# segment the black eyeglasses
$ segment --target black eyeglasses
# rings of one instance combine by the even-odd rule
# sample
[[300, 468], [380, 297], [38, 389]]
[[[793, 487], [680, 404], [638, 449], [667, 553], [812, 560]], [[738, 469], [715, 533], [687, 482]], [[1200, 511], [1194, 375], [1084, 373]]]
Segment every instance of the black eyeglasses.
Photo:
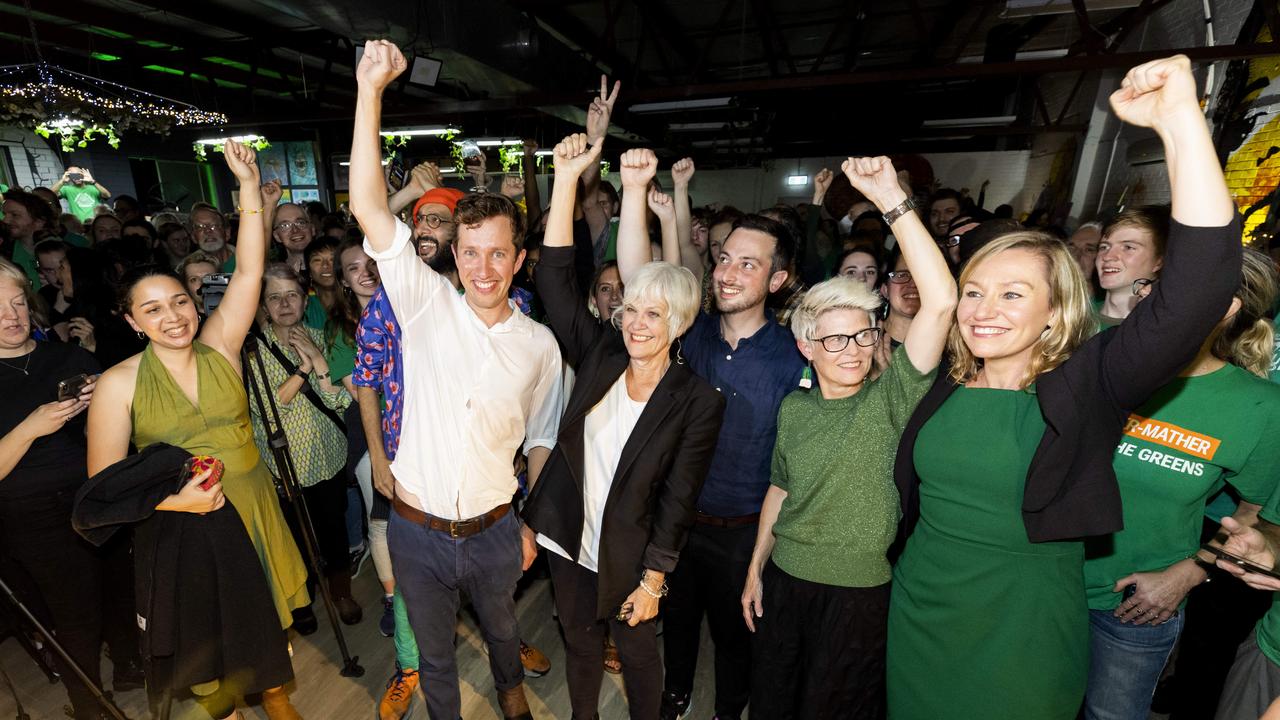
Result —
[[834, 353], [840, 352], [846, 349], [851, 339], [857, 345], [863, 347], [871, 347], [876, 345], [880, 340], [883, 334], [883, 328], [873, 327], [858, 332], [852, 335], [846, 334], [834, 334], [810, 340], [814, 342], [819, 342], [827, 352]]
[[453, 224], [453, 220], [431, 213], [423, 215], [418, 215], [415, 219], [416, 223], [425, 223], [430, 229], [437, 229], [443, 224]]
[[1150, 292], [1149, 288], [1157, 282], [1157, 279], [1151, 278], [1139, 278], [1132, 282], [1132, 294], [1136, 296], [1141, 296], [1143, 297]]
[[909, 270], [900, 270], [896, 271], [887, 272], [887, 278], [889, 282], [896, 284], [904, 284], [911, 281], [912, 275]]
[[938, 245], [949, 248], [953, 247], [957, 247], [960, 243], [962, 235], [956, 234], [938, 241]]

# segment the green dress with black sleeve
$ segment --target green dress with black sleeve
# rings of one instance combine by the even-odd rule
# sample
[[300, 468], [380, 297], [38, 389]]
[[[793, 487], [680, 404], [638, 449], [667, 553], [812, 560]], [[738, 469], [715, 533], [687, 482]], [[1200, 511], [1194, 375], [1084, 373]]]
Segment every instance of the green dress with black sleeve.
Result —
[[889, 619], [887, 667], [888, 715], [891, 720], [936, 720], [940, 718], [1075, 720], [1087, 681], [1089, 632], [1083, 577], [1083, 545], [1079, 542], [1030, 543], [1020, 511], [1029, 466], [1047, 428], [1033, 387], [1020, 391], [958, 387], [920, 431], [914, 450], [914, 462], [920, 481], [920, 518], [895, 569]]

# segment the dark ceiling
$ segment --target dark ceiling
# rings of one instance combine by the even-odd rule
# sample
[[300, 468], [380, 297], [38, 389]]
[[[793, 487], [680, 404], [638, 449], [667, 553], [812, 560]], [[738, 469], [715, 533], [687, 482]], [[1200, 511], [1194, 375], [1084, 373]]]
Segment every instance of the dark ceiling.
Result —
[[[0, 64], [36, 61], [35, 36], [46, 61], [228, 114], [233, 128], [270, 134], [315, 130], [337, 142], [349, 131], [356, 47], [363, 37], [390, 37], [408, 51], [444, 62], [438, 84], [431, 89], [402, 81], [390, 91], [384, 106], [386, 127], [448, 122], [471, 136], [534, 136], [545, 145], [576, 126], [602, 71], [624, 81], [613, 134], [625, 143], [647, 143], [721, 166], [752, 164], [768, 158], [835, 154], [867, 148], [899, 150], [1023, 148], [1034, 133], [1081, 131], [1082, 118], [1068, 116], [1069, 99], [1096, 80], [1101, 69], [1125, 67], [1171, 49], [1158, 47], [1140, 56], [1116, 51], [1143, 22], [1170, 6], [1170, 0], [439, 0], [64, 0], [26, 5], [31, 0], [0, 0]], [[1193, 49], [1200, 59], [1278, 54], [1273, 46], [1234, 46]], [[712, 99], [716, 107], [638, 113], [636, 104]], [[1042, 90], [1046, 77], [1063, 78], [1071, 93], [1048, 103]], [[1000, 124], [937, 125], [926, 121], [1004, 116]], [[1040, 6], [1035, 14], [1018, 11], [1026, 5]]]

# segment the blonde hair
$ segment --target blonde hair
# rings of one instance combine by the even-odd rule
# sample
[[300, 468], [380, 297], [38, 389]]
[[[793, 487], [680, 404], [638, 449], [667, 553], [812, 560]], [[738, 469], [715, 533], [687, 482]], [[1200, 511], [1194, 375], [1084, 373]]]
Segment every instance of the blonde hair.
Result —
[[1274, 334], [1272, 326], [1266, 317], [1280, 288], [1280, 283], [1274, 263], [1267, 255], [1251, 249], [1244, 249], [1240, 286], [1234, 296], [1242, 303], [1228, 326], [1217, 332], [1211, 348], [1212, 355], [1264, 378], [1268, 377], [1274, 346]]
[[625, 285], [623, 304], [616, 309], [612, 316], [614, 326], [620, 326], [621, 315], [627, 305], [633, 305], [645, 301], [665, 304], [669, 332], [668, 343], [672, 343], [690, 328], [700, 308], [701, 290], [691, 271], [664, 261], [655, 261], [643, 265]]
[[[977, 268], [996, 255], [1009, 250], [1025, 250], [1034, 254], [1043, 262], [1048, 285], [1050, 307], [1057, 313], [1057, 321], [1045, 331], [1032, 347], [1033, 353], [1021, 385], [1028, 387], [1039, 375], [1057, 368], [1079, 347], [1095, 333], [1097, 328], [1086, 283], [1079, 267], [1065, 244], [1052, 235], [1036, 231], [1021, 231], [1003, 235], [979, 249], [963, 268], [958, 282], [961, 292]], [[981, 361], [975, 357], [964, 341], [958, 324], [953, 324], [948, 336], [947, 344], [952, 360], [950, 376], [955, 383], [964, 383], [974, 379], [981, 367]]]
[[44, 327], [47, 323], [47, 317], [44, 301], [34, 289], [30, 279], [22, 268], [7, 259], [0, 257], [0, 280], [6, 279], [12, 282], [23, 291], [27, 305], [30, 320], [29, 324], [28, 333], [35, 327]]
[[819, 319], [824, 313], [835, 310], [861, 310], [867, 312], [874, 327], [876, 314], [879, 310], [883, 302], [879, 295], [869, 289], [863, 281], [845, 276], [836, 276], [811, 287], [791, 313], [790, 324], [793, 334], [797, 340], [806, 342], [813, 341]]

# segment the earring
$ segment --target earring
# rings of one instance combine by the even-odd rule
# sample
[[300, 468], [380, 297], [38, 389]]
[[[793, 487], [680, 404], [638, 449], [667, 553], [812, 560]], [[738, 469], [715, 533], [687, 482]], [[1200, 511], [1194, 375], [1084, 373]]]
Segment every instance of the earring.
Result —
[[137, 331], [136, 334], [138, 339], [143, 341], [146, 337], [144, 333], [140, 331]]
[[685, 360], [682, 354], [682, 339], [677, 337], [676, 344], [676, 363], [679, 365], [685, 365]]
[[813, 387], [813, 373], [812, 362], [809, 362], [806, 366], [803, 371], [801, 380], [799, 382], [799, 387], [810, 389]]

